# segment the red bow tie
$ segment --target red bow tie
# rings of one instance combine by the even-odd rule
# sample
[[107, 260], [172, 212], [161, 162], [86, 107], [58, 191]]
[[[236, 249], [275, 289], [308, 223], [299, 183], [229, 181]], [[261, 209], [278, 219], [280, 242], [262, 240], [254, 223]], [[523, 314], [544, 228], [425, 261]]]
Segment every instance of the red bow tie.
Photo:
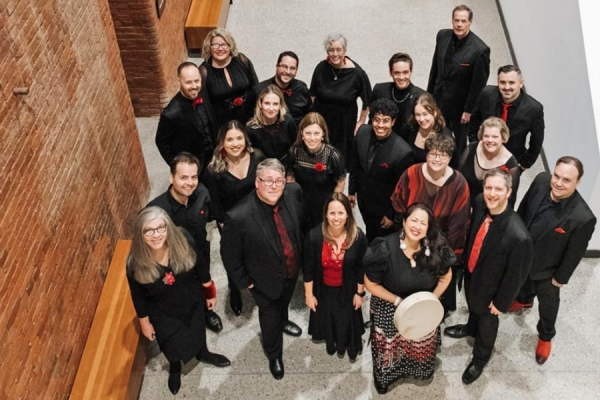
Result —
[[282, 88], [282, 93], [288, 97], [291, 97], [293, 93], [291, 89], [287, 89], [283, 90]]
[[200, 97], [198, 97], [193, 101], [192, 106], [194, 109], [199, 105], [203, 104], [203, 99]]

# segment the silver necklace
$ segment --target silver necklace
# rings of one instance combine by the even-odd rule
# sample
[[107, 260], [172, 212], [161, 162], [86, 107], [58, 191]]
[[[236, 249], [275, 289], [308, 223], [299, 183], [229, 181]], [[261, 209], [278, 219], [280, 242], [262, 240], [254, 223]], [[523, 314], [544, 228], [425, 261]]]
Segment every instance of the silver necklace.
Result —
[[410, 93], [410, 90], [407, 94], [402, 100], [397, 100], [394, 95], [394, 88], [392, 85], [391, 91], [392, 97], [394, 101], [398, 103], [402, 103], [409, 97]]
[[333, 75], [334, 75], [334, 81], [337, 81], [338, 79], [339, 74], [341, 73], [341, 68], [338, 72], [338, 74], [336, 74], [334, 69], [335, 68], [331, 67]]

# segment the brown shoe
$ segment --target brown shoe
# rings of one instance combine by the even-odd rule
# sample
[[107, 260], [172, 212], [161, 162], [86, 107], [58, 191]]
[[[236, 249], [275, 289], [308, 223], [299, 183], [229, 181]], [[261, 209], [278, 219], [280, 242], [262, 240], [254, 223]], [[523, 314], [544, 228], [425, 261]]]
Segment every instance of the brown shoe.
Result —
[[510, 307], [509, 306], [508, 312], [514, 312], [518, 311], [522, 309], [528, 309], [532, 307], [533, 305], [533, 303], [522, 303], [516, 300], [515, 300]]
[[546, 341], [539, 339], [538, 338], [538, 342], [536, 350], [536, 362], [541, 365], [544, 364], [550, 355], [551, 351], [551, 341]]

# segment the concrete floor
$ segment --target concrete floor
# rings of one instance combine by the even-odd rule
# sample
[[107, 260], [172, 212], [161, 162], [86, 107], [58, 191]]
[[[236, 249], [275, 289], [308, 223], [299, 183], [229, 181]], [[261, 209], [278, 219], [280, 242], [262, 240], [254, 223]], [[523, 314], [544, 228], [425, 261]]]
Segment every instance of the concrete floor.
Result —
[[[379, 396], [373, 388], [370, 348], [365, 344], [365, 350], [355, 364], [327, 355], [323, 345], [313, 344], [307, 334], [308, 316], [302, 284], [298, 283], [290, 308], [290, 318], [305, 330], [300, 338], [284, 337], [285, 378], [276, 382], [269, 373], [268, 364], [260, 346], [257, 308], [249, 295], [243, 292], [244, 312], [236, 318], [227, 306], [227, 281], [219, 253], [219, 234], [211, 224], [212, 261], [211, 272], [218, 288], [219, 303], [216, 310], [223, 320], [224, 330], [218, 334], [207, 332], [209, 350], [227, 355], [232, 361], [232, 367], [221, 369], [191, 362], [183, 368], [182, 388], [176, 398], [247, 399], [361, 399], [379, 398], [438, 399], [596, 399], [600, 390], [600, 349], [594, 344], [599, 317], [594, 305], [600, 303], [599, 293], [592, 288], [600, 286], [599, 260], [585, 259], [561, 294], [563, 298], [552, 355], [544, 367], [535, 363], [537, 310], [502, 316], [495, 352], [482, 377], [469, 387], [462, 384], [461, 375], [470, 360], [472, 341], [444, 338], [434, 378], [429, 384], [406, 382], [393, 387], [387, 395]], [[387, 61], [394, 52], [405, 51], [414, 59], [413, 81], [417, 86], [426, 87], [437, 30], [450, 27], [453, 1], [380, 0], [375, 3], [362, 0], [327, 1], [319, 0], [238, 0], [231, 6], [227, 27], [235, 37], [241, 51], [251, 58], [261, 81], [273, 75], [277, 55], [284, 50], [294, 50], [300, 57], [299, 79], [309, 83], [314, 66], [326, 56], [322, 43], [327, 33], [342, 32], [348, 39], [348, 55], [364, 68], [373, 84], [388, 80]], [[499, 66], [512, 63], [495, 2], [488, 0], [471, 0], [468, 5], [474, 10], [473, 30], [492, 48], [490, 85], [495, 83], [495, 71]], [[168, 183], [168, 168], [159, 155], [154, 142], [158, 118], [137, 119], [152, 188], [151, 199], [166, 190]], [[152, 355], [148, 362], [140, 399], [146, 400], [173, 398], [167, 387], [168, 362], [156, 349], [150, 349]], [[467, 321], [467, 308], [461, 293], [459, 308], [446, 322], [450, 325]], [[539, 159], [532, 169], [525, 173], [521, 181], [520, 199], [533, 178], [543, 167]], [[368, 303], [362, 309], [366, 316]]]

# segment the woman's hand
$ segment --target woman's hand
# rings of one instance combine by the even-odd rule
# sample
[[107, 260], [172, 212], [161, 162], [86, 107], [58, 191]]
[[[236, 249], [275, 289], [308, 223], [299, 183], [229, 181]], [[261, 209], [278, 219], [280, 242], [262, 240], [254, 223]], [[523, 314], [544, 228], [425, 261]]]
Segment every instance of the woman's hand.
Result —
[[316, 297], [311, 295], [312, 296], [306, 296], [305, 298], [305, 302], [309, 309], [310, 309], [314, 312], [316, 312], [316, 308], [318, 304]]
[[208, 311], [209, 310], [215, 310], [217, 303], [217, 298], [216, 296], [210, 299], [206, 299], [206, 303]]
[[353, 305], [355, 309], [356, 310], [360, 309], [362, 305], [364, 302], [364, 297], [362, 297], [357, 294], [355, 294], [353, 298]]
[[142, 333], [149, 341], [154, 341], [155, 339], [155, 331], [152, 324], [150, 323], [149, 318], [150, 317], [146, 317], [144, 318], [140, 318], [139, 320]]

